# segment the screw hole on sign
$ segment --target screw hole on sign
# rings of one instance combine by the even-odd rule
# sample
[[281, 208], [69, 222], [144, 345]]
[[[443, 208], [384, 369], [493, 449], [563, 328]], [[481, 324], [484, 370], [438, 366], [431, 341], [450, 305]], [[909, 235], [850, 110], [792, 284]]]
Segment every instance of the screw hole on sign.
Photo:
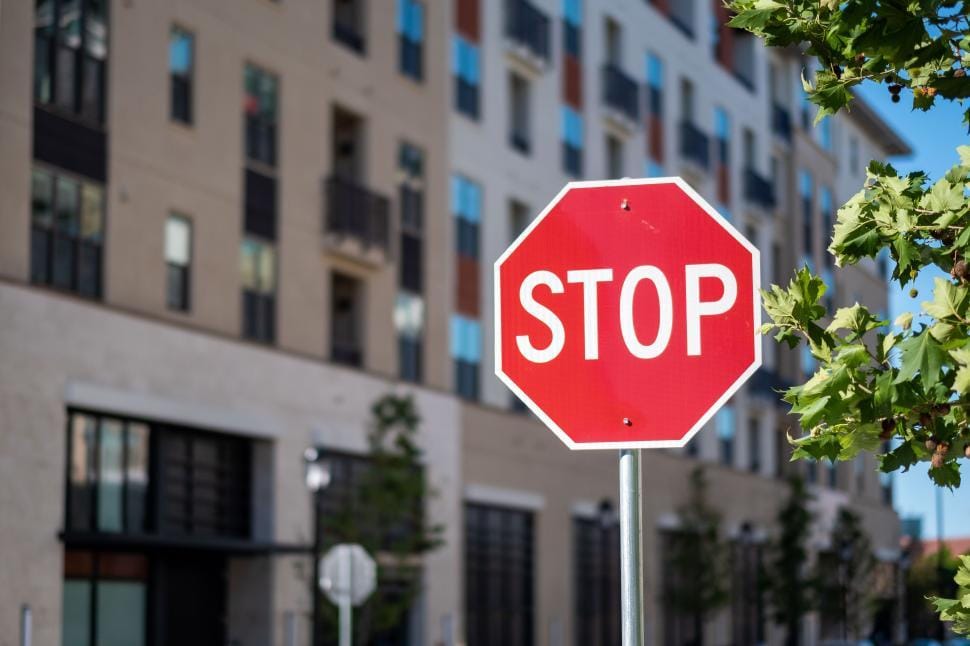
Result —
[[629, 211], [630, 209], [630, 204], [628, 199], [625, 198], [621, 201], [620, 208], [625, 211]]
[[633, 424], [631, 419], [629, 418], [623, 418], [623, 424], [628, 427], [632, 426]]

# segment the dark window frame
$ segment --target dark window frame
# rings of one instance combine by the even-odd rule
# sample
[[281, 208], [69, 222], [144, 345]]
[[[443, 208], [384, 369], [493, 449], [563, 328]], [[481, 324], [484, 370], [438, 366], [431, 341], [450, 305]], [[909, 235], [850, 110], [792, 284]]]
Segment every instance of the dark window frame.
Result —
[[[408, 33], [398, 30], [398, 70], [402, 75], [420, 83], [424, 78], [424, 39], [414, 39]], [[422, 37], [426, 30], [426, 24], [427, 8], [423, 0], [397, 0], [408, 5], [420, 5], [422, 9]]]
[[[151, 423], [146, 420], [96, 411], [81, 407], [68, 407], [66, 411], [65, 428], [66, 444], [64, 507], [64, 527], [66, 532], [80, 531], [85, 533], [128, 536], [140, 536], [153, 534], [157, 530], [154, 526], [154, 499], [152, 491], [152, 463], [157, 452], [154, 445]], [[101, 424], [104, 419], [114, 420], [122, 425], [122, 470], [123, 475], [121, 499], [121, 530], [116, 532], [106, 531], [98, 529], [98, 521], [100, 509], [98, 489], [101, 449]], [[94, 472], [93, 478], [89, 475], [86, 488], [91, 500], [87, 528], [76, 530], [76, 522], [72, 515], [72, 505], [71, 459], [74, 441], [73, 432], [73, 420], [77, 417], [93, 418], [95, 423], [93, 463], [88, 465]], [[128, 448], [129, 426], [133, 424], [142, 425], [148, 428], [148, 452], [146, 468], [148, 480], [145, 491], [145, 507], [143, 515], [143, 526], [138, 532], [129, 527], [128, 491], [129, 459]]]
[[[256, 288], [241, 284], [241, 312], [242, 334], [243, 338], [255, 342], [267, 344], [274, 344], [276, 340], [276, 299], [279, 287], [278, 278], [279, 261], [276, 242], [247, 232], [243, 236], [240, 251], [241, 255], [247, 240], [272, 250], [273, 256], [273, 265], [272, 286]], [[247, 308], [255, 308], [255, 319], [252, 323], [247, 316]]]
[[[119, 581], [139, 583], [144, 587], [145, 601], [144, 613], [145, 629], [143, 645], [151, 643], [150, 628], [151, 617], [150, 580], [150, 560], [146, 554], [137, 552], [115, 552], [96, 550], [65, 550], [65, 562], [71, 558], [71, 553], [78, 555], [88, 555], [90, 559], [90, 572], [84, 575], [68, 575], [67, 571], [62, 571], [62, 585], [70, 581], [85, 582], [88, 586], [89, 601], [88, 616], [88, 646], [98, 645], [99, 603], [99, 584], [103, 582]], [[145, 571], [139, 576], [130, 573], [126, 576], [115, 573], [109, 576], [102, 572], [101, 561], [104, 556], [110, 558], [125, 557], [137, 559], [142, 562]], [[64, 627], [62, 613], [60, 624], [62, 631]]]
[[[189, 68], [187, 74], [178, 74], [171, 69], [171, 62], [169, 67], [170, 91], [170, 104], [169, 117], [171, 121], [187, 126], [194, 126], [195, 114], [195, 97], [194, 88], [196, 56], [196, 36], [194, 32], [175, 22], [170, 29], [170, 48], [173, 39], [177, 34], [188, 38], [190, 45], [190, 51]], [[184, 105], [176, 99], [184, 95]]]
[[[194, 227], [192, 218], [180, 212], [171, 211], [166, 220], [166, 234], [168, 222], [173, 219], [183, 220], [188, 229], [188, 261], [183, 265], [173, 262], [166, 258], [166, 304], [169, 310], [185, 313], [191, 312], [192, 298], [192, 266], [194, 262]], [[172, 281], [177, 278], [180, 284], [180, 298], [173, 302], [172, 297]]]
[[[275, 172], [280, 157], [279, 138], [281, 83], [281, 76], [250, 60], [245, 60], [243, 67], [243, 90], [244, 108], [243, 112], [244, 132], [244, 158], [247, 165], [253, 165], [263, 173], [267, 169]], [[274, 106], [272, 119], [258, 109], [250, 114], [245, 110], [245, 101], [250, 98], [246, 84], [247, 70], [251, 70], [261, 81], [264, 76], [272, 79], [274, 86], [273, 102]]]
[[[535, 619], [539, 609], [537, 605], [536, 518], [532, 511], [467, 501], [464, 506], [465, 546], [465, 601], [467, 640], [468, 646], [490, 646], [495, 643], [510, 646], [534, 646], [537, 640]], [[497, 515], [498, 522], [489, 526], [486, 521], [490, 515]], [[481, 621], [480, 617], [496, 615], [490, 620]], [[473, 608], [476, 601], [485, 602]], [[480, 532], [480, 528], [488, 530], [487, 534]], [[495, 635], [496, 627], [501, 634]], [[498, 600], [498, 608], [493, 607]]]
[[[110, 3], [106, 0], [78, 0], [80, 12], [77, 20], [79, 34], [76, 48], [64, 42], [66, 38], [61, 28], [62, 6], [66, 0], [50, 0], [53, 11], [49, 33], [45, 34], [35, 26], [33, 45], [35, 62], [32, 70], [33, 82], [33, 103], [77, 121], [103, 129], [107, 121], [106, 89], [108, 85], [108, 62], [110, 54]], [[88, 22], [93, 6], [100, 6], [103, 13], [104, 40], [104, 58], [99, 58], [91, 53]], [[60, 66], [71, 59], [70, 85], [70, 97], [58, 97]], [[85, 97], [85, 83], [89, 74], [96, 75], [95, 96]], [[42, 96], [38, 75], [42, 61], [48, 84], [47, 97]], [[95, 102], [93, 114], [87, 111], [85, 103], [88, 99]], [[40, 52], [46, 52], [42, 60]], [[36, 8], [34, 16], [36, 26]]]
[[620, 559], [619, 528], [616, 522], [605, 524], [598, 518], [573, 517], [574, 554], [574, 604], [575, 640], [577, 644], [598, 644], [602, 646], [620, 646], [621, 642], [619, 615], [620, 611]]
[[[103, 297], [104, 269], [104, 252], [107, 217], [107, 191], [104, 185], [88, 178], [45, 165], [34, 163], [31, 168], [30, 259], [30, 277], [31, 283], [76, 294], [83, 297], [99, 300]], [[98, 232], [95, 237], [85, 237], [82, 231], [85, 186], [97, 188], [100, 192], [100, 212]], [[74, 225], [65, 232], [58, 227], [58, 188], [61, 182], [76, 183]], [[50, 179], [50, 220], [46, 225], [36, 222], [34, 211], [37, 196], [33, 195], [33, 177], [35, 173], [45, 173]], [[67, 284], [61, 284], [57, 277], [57, 251], [70, 249]], [[81, 279], [90, 274], [93, 284], [89, 289], [84, 286]], [[44, 258], [38, 258], [37, 253], [42, 246]], [[85, 267], [85, 260], [89, 261], [91, 267]]]

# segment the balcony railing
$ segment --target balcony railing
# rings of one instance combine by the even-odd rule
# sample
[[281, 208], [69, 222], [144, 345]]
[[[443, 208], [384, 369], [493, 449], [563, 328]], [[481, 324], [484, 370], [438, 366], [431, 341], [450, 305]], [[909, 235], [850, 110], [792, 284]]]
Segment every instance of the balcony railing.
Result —
[[776, 103], [772, 103], [772, 128], [774, 133], [786, 141], [790, 141], [792, 136], [792, 125], [790, 113], [787, 109]]
[[768, 179], [762, 176], [756, 171], [750, 168], [746, 168], [744, 172], [744, 194], [746, 199], [750, 202], [761, 206], [767, 210], [773, 209], [776, 203], [776, 199], [772, 182]]
[[390, 237], [389, 200], [346, 178], [332, 176], [326, 180], [326, 195], [324, 219], [324, 229], [327, 234], [356, 239], [364, 249], [377, 247], [388, 254]]
[[548, 60], [550, 56], [550, 21], [547, 15], [525, 0], [506, 0], [505, 6], [506, 28], [506, 35], [514, 41], [524, 46], [535, 56], [543, 60]]
[[609, 106], [621, 112], [635, 122], [639, 117], [639, 99], [638, 84], [614, 64], [607, 63], [603, 67], [602, 73], [603, 93], [603, 100]]
[[692, 123], [688, 121], [682, 121], [680, 127], [680, 143], [681, 153], [684, 158], [696, 164], [704, 169], [708, 169], [710, 165], [710, 140], [708, 136], [696, 126]]

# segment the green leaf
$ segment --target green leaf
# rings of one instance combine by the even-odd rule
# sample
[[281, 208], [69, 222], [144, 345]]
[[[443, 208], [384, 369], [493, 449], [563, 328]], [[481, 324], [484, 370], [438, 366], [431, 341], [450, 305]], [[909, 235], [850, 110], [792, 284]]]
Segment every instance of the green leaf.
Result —
[[825, 412], [826, 405], [831, 397], [826, 395], [815, 400], [806, 406], [796, 405], [792, 407], [792, 412], [800, 416], [800, 421], [803, 426], [807, 428], [815, 426]]
[[935, 211], [947, 211], [960, 208], [965, 205], [965, 200], [963, 192], [963, 187], [959, 185], [953, 185], [945, 179], [941, 179], [935, 184], [930, 192], [926, 196], [925, 201], [928, 208]]
[[946, 487], [951, 489], [960, 487], [961, 477], [959, 465], [956, 461], [945, 462], [941, 467], [929, 468], [929, 475], [933, 481], [937, 486]]
[[954, 379], [953, 390], [961, 395], [964, 394], [970, 393], [970, 367], [965, 366], [961, 366], [956, 371]]
[[893, 384], [899, 384], [909, 381], [919, 372], [924, 391], [929, 391], [939, 380], [941, 367], [946, 358], [946, 353], [932, 336], [925, 331], [905, 339], [898, 344], [900, 351], [900, 370]]
[[970, 299], [970, 293], [966, 288], [958, 286], [945, 279], [937, 277], [934, 282], [933, 300], [921, 302], [922, 309], [931, 316], [937, 319], [955, 318], [960, 319], [964, 318], [967, 310], [967, 304]]
[[970, 166], [970, 145], [962, 145], [957, 147], [957, 152], [961, 160], [961, 164], [965, 166]]
[[900, 469], [906, 471], [920, 460], [916, 454], [910, 442], [905, 442], [886, 454], [879, 456], [880, 470], [885, 473], [891, 473]]
[[894, 326], [898, 327], [905, 331], [909, 329], [911, 325], [913, 317], [913, 312], [902, 312], [894, 321]]

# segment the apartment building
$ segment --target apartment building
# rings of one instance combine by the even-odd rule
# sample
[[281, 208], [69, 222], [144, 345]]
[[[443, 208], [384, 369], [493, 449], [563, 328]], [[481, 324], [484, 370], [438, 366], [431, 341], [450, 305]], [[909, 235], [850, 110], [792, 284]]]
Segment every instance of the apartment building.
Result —
[[[0, 358], [0, 490], [2, 640], [18, 635], [18, 607], [31, 614], [34, 644], [307, 644], [309, 639], [312, 508], [303, 473], [303, 451], [314, 444], [325, 448], [333, 463], [366, 453], [371, 404], [390, 391], [412, 392], [427, 423], [422, 433], [429, 482], [440, 494], [428, 503], [429, 516], [446, 526], [445, 545], [423, 562], [426, 590], [404, 633], [426, 627], [427, 640], [438, 639], [440, 619], [460, 612], [460, 435], [460, 404], [450, 391], [445, 290], [437, 284], [447, 244], [447, 116], [447, 9], [442, 3], [400, 2], [399, 12], [343, 1], [154, 2], [48, 0], [3, 3], [0, 21], [0, 137], [4, 172], [0, 184]], [[351, 477], [356, 470], [334, 466], [334, 478]], [[335, 480], [330, 489], [354, 492]]]
[[[252, 0], [149, 3], [126, 0], [42, 0], [0, 4], [0, 415], [0, 607], [0, 633], [52, 644], [310, 644], [312, 504], [303, 479], [302, 451], [314, 445], [345, 466], [365, 455], [371, 404], [387, 392], [411, 393], [420, 411], [428, 480], [437, 493], [425, 511], [445, 527], [444, 546], [422, 559], [423, 591], [404, 625], [381, 644], [614, 644], [616, 633], [616, 456], [609, 452], [571, 453], [522, 408], [492, 374], [491, 263], [567, 180], [681, 174], [762, 250], [764, 281], [779, 280], [806, 258], [821, 269], [832, 211], [859, 184], [866, 159], [907, 152], [906, 145], [865, 105], [814, 130], [803, 119], [798, 52], [769, 53], [755, 40], [726, 28], [719, 1], [595, 0]], [[675, 536], [689, 470], [707, 464], [713, 498], [743, 564], [755, 562], [784, 492], [789, 421], [771, 389], [800, 378], [810, 362], [765, 343], [765, 368], [688, 448], [645, 455], [645, 544], [650, 644], [681, 644], [695, 628], [664, 604], [664, 548]], [[818, 548], [837, 507], [849, 503], [862, 514], [880, 556], [891, 561], [898, 523], [871, 462], [803, 466], [819, 497]], [[703, 628], [741, 643], [779, 640], [756, 593], [740, 589], [733, 604]], [[876, 264], [839, 274], [833, 298], [885, 308], [886, 280]], [[349, 480], [332, 483], [333, 496], [354, 490]], [[813, 619], [804, 629], [816, 636], [826, 627]]]
[[[454, 88], [449, 144], [457, 241], [453, 327], [456, 393], [473, 403], [462, 408], [465, 521], [465, 629], [469, 644], [619, 644], [611, 597], [600, 592], [601, 581], [616, 581], [616, 527], [608, 512], [616, 505], [616, 455], [566, 452], [492, 375], [492, 273], [485, 270], [568, 180], [677, 175], [684, 177], [761, 250], [763, 283], [786, 281], [795, 267], [806, 262], [827, 277], [833, 306], [862, 302], [885, 313], [888, 283], [875, 262], [834, 275], [826, 248], [836, 208], [862, 185], [867, 160], [908, 153], [907, 145], [861, 102], [849, 113], [813, 126], [814, 111], [804, 98], [799, 75], [812, 66], [798, 51], [770, 52], [751, 36], [728, 29], [722, 2], [614, 0], [510, 0], [506, 2], [457, 1], [452, 23]], [[706, 465], [714, 504], [723, 512], [725, 530], [736, 551], [734, 603], [701, 626], [711, 643], [777, 643], [783, 636], [768, 620], [746, 564], [758, 559], [786, 489], [778, 480], [794, 470], [811, 482], [818, 514], [813, 544], [819, 552], [829, 549], [827, 535], [838, 508], [849, 505], [863, 515], [879, 556], [891, 571], [899, 528], [891, 503], [891, 483], [878, 477], [872, 456], [847, 465], [789, 464], [787, 434], [798, 434], [775, 392], [815, 370], [802, 354], [785, 352], [766, 339], [763, 368], [683, 451], [649, 451], [644, 457], [646, 591], [649, 644], [681, 644], [696, 638], [698, 627], [664, 601], [667, 588], [676, 576], [664, 561], [679, 524], [676, 510], [685, 500], [687, 473], [697, 464]], [[804, 626], [807, 643], [838, 636], [837, 628], [814, 616]], [[468, 254], [461, 232], [473, 225], [476, 247]]]

